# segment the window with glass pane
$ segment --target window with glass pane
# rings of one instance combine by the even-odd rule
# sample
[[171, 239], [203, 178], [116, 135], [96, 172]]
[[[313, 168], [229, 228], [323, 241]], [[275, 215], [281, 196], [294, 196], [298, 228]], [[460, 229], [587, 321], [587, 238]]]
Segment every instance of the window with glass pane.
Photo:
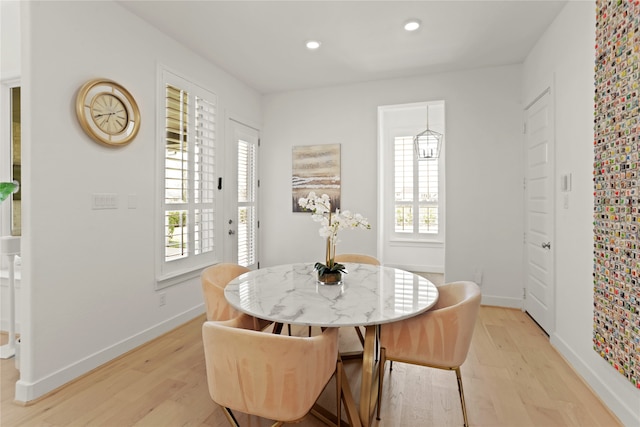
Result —
[[187, 213], [184, 209], [188, 200], [188, 174], [189, 170], [188, 147], [188, 93], [173, 86], [167, 84], [166, 89], [166, 139], [165, 162], [165, 206], [172, 209], [165, 209], [165, 261], [188, 256], [187, 234]]
[[250, 266], [256, 263], [256, 251], [257, 218], [256, 211], [257, 207], [256, 194], [257, 181], [256, 164], [256, 144], [240, 139], [238, 142], [238, 264], [245, 266]]
[[[164, 265], [195, 259], [205, 254], [215, 253], [216, 173], [215, 145], [216, 141], [216, 107], [215, 96], [192, 84], [165, 71], [164, 75], [165, 111], [165, 132], [163, 156], [164, 160], [163, 188], [164, 244], [163, 259]], [[203, 262], [190, 262], [186, 265], [195, 266]]]
[[394, 232], [401, 234], [409, 234], [426, 235], [438, 233], [438, 159], [426, 159], [418, 160], [414, 148], [413, 136], [394, 137], [394, 165], [395, 223]]

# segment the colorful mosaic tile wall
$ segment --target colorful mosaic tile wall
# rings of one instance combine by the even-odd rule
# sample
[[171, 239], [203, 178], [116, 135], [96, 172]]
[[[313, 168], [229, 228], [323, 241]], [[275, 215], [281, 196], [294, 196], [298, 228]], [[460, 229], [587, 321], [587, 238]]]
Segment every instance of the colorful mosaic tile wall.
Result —
[[594, 349], [614, 368], [640, 389], [640, 170], [639, 166], [640, 138], [640, 86], [640, 0], [596, 0], [597, 23], [596, 27], [595, 94], [594, 183], [594, 328], [593, 339]]

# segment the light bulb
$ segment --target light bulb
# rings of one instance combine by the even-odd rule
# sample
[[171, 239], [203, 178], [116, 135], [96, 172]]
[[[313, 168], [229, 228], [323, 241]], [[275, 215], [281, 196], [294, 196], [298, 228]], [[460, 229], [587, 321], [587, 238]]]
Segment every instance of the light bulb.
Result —
[[407, 21], [404, 26], [404, 29], [407, 31], [413, 31], [417, 30], [420, 26], [421, 25], [420, 21], [416, 19], [412, 19], [412, 20]]

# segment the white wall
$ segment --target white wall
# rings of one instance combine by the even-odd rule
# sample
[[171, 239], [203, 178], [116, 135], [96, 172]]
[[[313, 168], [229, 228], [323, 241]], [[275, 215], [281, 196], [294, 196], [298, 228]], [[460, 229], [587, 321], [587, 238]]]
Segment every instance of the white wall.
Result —
[[376, 253], [377, 207], [377, 106], [444, 99], [446, 107], [446, 240], [445, 273], [447, 280], [473, 280], [476, 269], [483, 271], [482, 291], [485, 303], [520, 307], [522, 291], [522, 233], [521, 110], [520, 99], [521, 69], [518, 65], [412, 78], [399, 79], [269, 95], [263, 98], [264, 124], [262, 136], [261, 166], [262, 176], [261, 195], [262, 265], [322, 260], [324, 247], [315, 225], [307, 215], [291, 213], [291, 146], [336, 143], [342, 144], [342, 206], [370, 218], [373, 231], [351, 230], [341, 234], [338, 252]]
[[0, 78], [3, 80], [18, 77], [20, 73], [20, 1], [8, 1], [3, 0], [0, 4], [0, 28], [2, 35], [0, 38]]
[[569, 2], [569, 3], [540, 40], [525, 61], [523, 73], [523, 92], [526, 103], [551, 79], [555, 79], [556, 167], [557, 174], [572, 173], [573, 190], [569, 195], [569, 208], [563, 209], [562, 193], [557, 192], [556, 233], [555, 237], [556, 287], [556, 325], [550, 341], [574, 367], [621, 420], [626, 425], [640, 425], [640, 391], [634, 388], [631, 383], [618, 373], [592, 349], [593, 315], [593, 180], [592, 170], [594, 160], [593, 143], [593, 116], [595, 40], [595, 2]]
[[[231, 112], [259, 124], [261, 116], [259, 94], [149, 26], [114, 2], [24, 2], [22, 25], [23, 141], [24, 187], [22, 298], [23, 310], [21, 378], [16, 388], [16, 399], [23, 401], [31, 400], [205, 311], [198, 279], [166, 289], [166, 305], [161, 307], [155, 287], [156, 161], [156, 78], [158, 65], [163, 64], [217, 93], [219, 102], [219, 141], [225, 141], [224, 116]], [[142, 115], [142, 124], [137, 138], [128, 146], [115, 149], [96, 144], [82, 130], [77, 121], [74, 108], [76, 92], [85, 81], [97, 77], [110, 78], [124, 85], [137, 99]], [[91, 193], [117, 193], [121, 204], [114, 210], [90, 210]], [[137, 209], [127, 209], [127, 196], [137, 195]], [[98, 37], [99, 29], [110, 29]]]

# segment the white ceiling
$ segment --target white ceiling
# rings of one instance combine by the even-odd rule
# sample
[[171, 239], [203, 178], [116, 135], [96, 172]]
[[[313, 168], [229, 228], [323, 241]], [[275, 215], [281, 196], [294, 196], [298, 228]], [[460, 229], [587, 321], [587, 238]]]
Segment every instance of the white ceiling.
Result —
[[[260, 92], [268, 93], [383, 79], [396, 78], [473, 68], [521, 63], [535, 43], [565, 5], [566, 1], [533, 0], [471, 1], [310, 1], [306, 0], [290, 1], [143, 1], [121, 0], [121, 5]], [[419, 18], [423, 25], [417, 32], [409, 33], [402, 28], [408, 18]], [[319, 39], [323, 44], [318, 51], [308, 51], [304, 45], [308, 39]]]

